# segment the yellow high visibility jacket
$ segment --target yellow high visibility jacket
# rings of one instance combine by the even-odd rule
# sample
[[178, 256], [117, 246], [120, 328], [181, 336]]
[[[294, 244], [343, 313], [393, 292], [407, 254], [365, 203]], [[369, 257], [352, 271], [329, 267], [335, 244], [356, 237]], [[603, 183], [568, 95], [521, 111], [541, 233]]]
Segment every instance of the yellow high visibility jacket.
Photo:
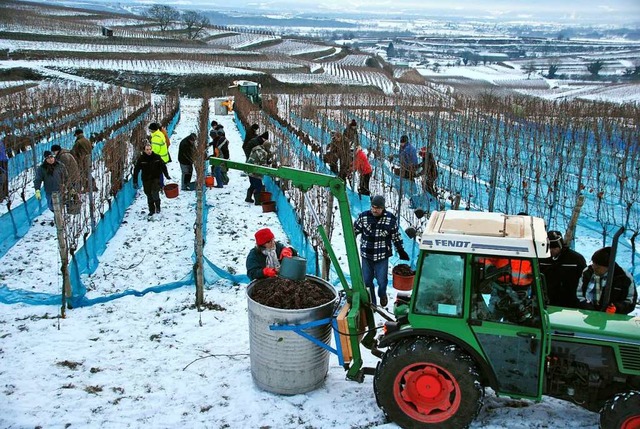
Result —
[[151, 138], [152, 151], [160, 156], [165, 163], [168, 163], [169, 161], [168, 147], [166, 143], [165, 137], [161, 130], [152, 131]]

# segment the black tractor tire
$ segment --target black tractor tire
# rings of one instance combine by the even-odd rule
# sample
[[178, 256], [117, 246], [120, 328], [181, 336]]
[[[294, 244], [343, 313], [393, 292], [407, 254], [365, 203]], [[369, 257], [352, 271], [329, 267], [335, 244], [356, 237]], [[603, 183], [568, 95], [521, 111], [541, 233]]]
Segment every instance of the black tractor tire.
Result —
[[384, 354], [376, 369], [374, 377], [374, 390], [378, 404], [389, 419], [405, 429], [420, 428], [458, 429], [467, 428], [477, 415], [482, 405], [484, 393], [484, 389], [480, 382], [476, 366], [471, 358], [458, 346], [439, 339], [419, 337], [401, 341]]
[[600, 429], [636, 429], [640, 428], [640, 391], [630, 391], [623, 393], [617, 394], [612, 398], [606, 402], [600, 411]]

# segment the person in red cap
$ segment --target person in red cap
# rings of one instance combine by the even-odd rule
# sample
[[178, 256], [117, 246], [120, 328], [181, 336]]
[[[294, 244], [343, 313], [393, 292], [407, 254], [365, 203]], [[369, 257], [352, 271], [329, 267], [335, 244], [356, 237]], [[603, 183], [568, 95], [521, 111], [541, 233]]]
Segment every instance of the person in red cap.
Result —
[[297, 251], [291, 247], [286, 246], [280, 242], [276, 241], [273, 232], [268, 228], [262, 228], [255, 233], [256, 246], [249, 252], [246, 262], [247, 274], [251, 280], [273, 277], [278, 274], [280, 267], [280, 262], [283, 258], [288, 257], [297, 256]]

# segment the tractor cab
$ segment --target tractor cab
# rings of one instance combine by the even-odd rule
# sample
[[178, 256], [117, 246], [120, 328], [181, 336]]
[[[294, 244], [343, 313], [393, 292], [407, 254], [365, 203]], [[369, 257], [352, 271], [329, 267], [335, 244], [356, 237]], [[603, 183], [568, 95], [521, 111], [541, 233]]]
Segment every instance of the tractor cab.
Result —
[[259, 83], [251, 81], [243, 80], [235, 80], [230, 88], [237, 88], [240, 93], [245, 95], [252, 103], [257, 105], [261, 108], [262, 104], [261, 87]]

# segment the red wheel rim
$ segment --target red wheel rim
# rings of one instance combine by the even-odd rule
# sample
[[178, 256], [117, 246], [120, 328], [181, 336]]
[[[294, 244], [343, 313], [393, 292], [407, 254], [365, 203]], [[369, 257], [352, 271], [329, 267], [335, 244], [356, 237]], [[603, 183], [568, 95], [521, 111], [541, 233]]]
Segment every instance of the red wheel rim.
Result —
[[445, 421], [455, 415], [461, 404], [461, 394], [460, 387], [456, 379], [450, 372], [435, 364], [417, 363], [403, 368], [395, 378], [393, 392], [395, 400], [403, 412], [415, 420], [428, 423], [437, 423]]
[[627, 419], [622, 423], [621, 428], [622, 429], [640, 429], [640, 416], [632, 416]]

